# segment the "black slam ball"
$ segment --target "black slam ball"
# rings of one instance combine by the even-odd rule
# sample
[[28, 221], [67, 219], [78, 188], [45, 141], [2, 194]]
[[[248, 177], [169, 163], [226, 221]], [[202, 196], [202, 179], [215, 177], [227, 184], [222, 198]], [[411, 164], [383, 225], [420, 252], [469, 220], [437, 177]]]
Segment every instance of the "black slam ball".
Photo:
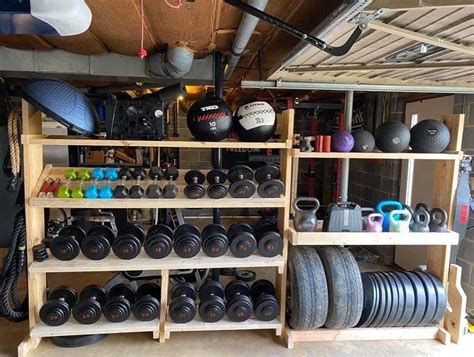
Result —
[[207, 96], [202, 98], [194, 103], [189, 110], [187, 116], [187, 124], [191, 133], [196, 139], [204, 141], [220, 141], [228, 137], [233, 129], [232, 111], [226, 102], [220, 98]]
[[239, 107], [235, 114], [234, 121], [235, 130], [241, 141], [262, 142], [269, 140], [275, 132], [276, 128], [276, 115], [274, 110], [271, 105], [263, 101], [257, 101], [255, 102], [248, 103]]
[[446, 149], [450, 141], [450, 133], [448, 127], [439, 121], [432, 119], [428, 119], [418, 122], [411, 130], [411, 136], [410, 145], [413, 151], [421, 153], [441, 153]]
[[353, 132], [352, 135], [354, 139], [354, 146], [352, 150], [354, 152], [371, 152], [374, 150], [375, 146], [375, 139], [373, 135], [369, 132], [364, 130], [360, 130]]
[[383, 152], [390, 152], [394, 153], [401, 152], [407, 148], [410, 142], [410, 131], [402, 122], [398, 121], [389, 121], [384, 123], [377, 128], [375, 132], [375, 136], [376, 146]]

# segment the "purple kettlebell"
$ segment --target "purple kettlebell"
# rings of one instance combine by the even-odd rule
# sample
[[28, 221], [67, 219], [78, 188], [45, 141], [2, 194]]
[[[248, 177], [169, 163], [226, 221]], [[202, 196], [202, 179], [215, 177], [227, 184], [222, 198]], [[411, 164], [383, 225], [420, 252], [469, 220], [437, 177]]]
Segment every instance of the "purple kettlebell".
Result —
[[382, 232], [383, 230], [383, 225], [384, 217], [382, 214], [378, 213], [373, 213], [368, 216], [367, 229], [368, 232]]

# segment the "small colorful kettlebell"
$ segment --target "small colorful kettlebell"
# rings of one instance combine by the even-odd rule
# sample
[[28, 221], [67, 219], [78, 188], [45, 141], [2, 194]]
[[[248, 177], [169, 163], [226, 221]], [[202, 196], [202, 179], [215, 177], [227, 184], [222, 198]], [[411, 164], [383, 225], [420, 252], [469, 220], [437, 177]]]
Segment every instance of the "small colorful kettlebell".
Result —
[[412, 218], [411, 213], [407, 210], [392, 210], [389, 214], [389, 231], [391, 232], [410, 233], [410, 222]]
[[382, 214], [378, 213], [373, 213], [368, 215], [367, 220], [367, 231], [370, 232], [382, 232], [383, 230], [383, 225], [384, 217]]
[[376, 211], [384, 216], [383, 226], [383, 230], [384, 232], [388, 232], [390, 227], [390, 223], [389, 214], [391, 210], [402, 210], [402, 205], [400, 202], [392, 200], [381, 200], [376, 206]]

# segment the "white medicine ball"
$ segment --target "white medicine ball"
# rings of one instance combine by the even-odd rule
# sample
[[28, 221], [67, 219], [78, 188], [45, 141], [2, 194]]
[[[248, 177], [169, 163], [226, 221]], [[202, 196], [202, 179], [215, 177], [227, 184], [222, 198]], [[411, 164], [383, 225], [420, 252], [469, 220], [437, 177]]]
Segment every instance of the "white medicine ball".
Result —
[[234, 116], [234, 127], [237, 134], [242, 141], [261, 142], [269, 140], [273, 135], [275, 133], [277, 121], [275, 112], [271, 105], [263, 101], [255, 101], [240, 106], [237, 110]]

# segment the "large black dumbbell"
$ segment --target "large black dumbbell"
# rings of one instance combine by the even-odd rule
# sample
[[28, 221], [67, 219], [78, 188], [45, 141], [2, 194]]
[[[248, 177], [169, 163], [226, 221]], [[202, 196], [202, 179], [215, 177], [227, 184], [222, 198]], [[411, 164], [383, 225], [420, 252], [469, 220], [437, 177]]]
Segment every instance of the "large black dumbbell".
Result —
[[224, 290], [222, 285], [220, 282], [212, 280], [207, 280], [201, 287], [199, 290], [199, 315], [204, 322], [211, 322], [209, 323], [217, 322], [223, 319], [226, 309], [224, 299]]
[[250, 293], [254, 306], [255, 315], [258, 320], [265, 321], [271, 321], [275, 319], [279, 316], [280, 306], [278, 301], [275, 295], [276, 291], [274, 285], [270, 281], [263, 279], [254, 282], [250, 290]]
[[227, 301], [226, 305], [226, 309], [228, 317], [231, 321], [242, 322], [248, 320], [252, 315], [253, 309], [253, 305], [252, 301], [250, 297], [250, 290], [248, 284], [242, 281], [238, 280], [234, 280], [227, 284], [225, 291], [225, 296]]
[[155, 259], [161, 259], [167, 257], [171, 252], [173, 248], [173, 232], [171, 228], [163, 224], [158, 224], [160, 225], [155, 225], [149, 228], [144, 244], [144, 248], [147, 255]]
[[201, 198], [205, 195], [206, 191], [203, 185], [205, 178], [204, 174], [198, 170], [189, 170], [185, 175], [185, 181], [187, 184], [184, 191], [186, 197], [192, 199], [197, 199]]
[[81, 250], [84, 255], [88, 258], [92, 260], [101, 260], [108, 256], [110, 252], [112, 244], [115, 238], [115, 234], [113, 230], [109, 227], [104, 225], [99, 225], [89, 230], [86, 237], [82, 240], [81, 245]]
[[132, 177], [132, 173], [129, 167], [122, 167], [119, 171], [118, 175], [121, 180], [121, 183], [119, 184], [114, 188], [113, 195], [114, 198], [118, 198], [120, 199], [127, 198], [129, 194], [129, 191], [125, 184], [126, 181], [131, 179]]
[[86, 232], [81, 227], [77, 226], [67, 226], [60, 229], [57, 236], [51, 240], [50, 245], [50, 250], [52, 255], [58, 259], [63, 261], [67, 261], [72, 260], [78, 256], [80, 252], [80, 246], [83, 240], [86, 236]]
[[148, 186], [146, 192], [147, 197], [150, 198], [160, 198], [162, 195], [162, 190], [158, 182], [163, 176], [164, 178], [164, 173], [161, 167], [157, 166], [150, 168], [148, 175], [149, 173], [149, 177], [153, 180], [153, 183]]
[[137, 290], [135, 295], [136, 299], [133, 308], [133, 314], [137, 320], [142, 321], [150, 321], [155, 319], [159, 316], [160, 310], [160, 305], [161, 289], [159, 285], [152, 283], [145, 283], [140, 286]]
[[133, 176], [135, 180], [135, 184], [130, 188], [129, 192], [129, 196], [130, 198], [139, 199], [143, 197], [145, 193], [144, 189], [141, 185], [141, 180], [145, 179], [146, 173], [146, 172], [144, 168], [140, 167], [139, 168], [135, 168], [132, 173], [132, 177]]
[[229, 187], [229, 193], [232, 197], [237, 198], [248, 198], [254, 195], [257, 189], [255, 183], [252, 181], [254, 176], [253, 172], [251, 168], [245, 165], [236, 165], [229, 170], [227, 175], [228, 179], [231, 184]]
[[132, 259], [138, 256], [145, 238], [145, 234], [143, 228], [137, 225], [133, 224], [129, 224], [119, 229], [117, 236], [114, 240], [112, 244], [112, 249], [114, 253], [118, 258], [127, 260]]
[[283, 246], [283, 240], [279, 231], [278, 227], [274, 223], [269, 220], [262, 219], [254, 228], [254, 233], [257, 243], [258, 250], [260, 254], [266, 257], [273, 257], [282, 254]]
[[230, 250], [232, 254], [236, 257], [241, 258], [245, 258], [250, 256], [256, 251], [257, 247], [257, 243], [253, 233], [253, 228], [249, 225], [244, 223], [232, 224], [227, 232], [227, 236], [230, 243]]
[[163, 193], [163, 198], [176, 198], [179, 192], [178, 188], [174, 183], [174, 182], [179, 176], [179, 172], [177, 168], [173, 166], [171, 166], [166, 169], [164, 176], [168, 181], [168, 184], [164, 186]]
[[223, 255], [228, 251], [229, 246], [226, 229], [222, 225], [216, 224], [209, 224], [203, 229], [202, 234], [202, 247], [203, 251], [207, 256], [212, 257], [218, 257]]
[[196, 291], [194, 287], [191, 283], [187, 282], [181, 282], [176, 285], [173, 288], [170, 295], [171, 301], [169, 308], [169, 315], [172, 320], [177, 323], [185, 323], [189, 322], [195, 318], [196, 312], [196, 305], [195, 301], [197, 296]]
[[272, 164], [260, 167], [255, 173], [255, 178], [259, 184], [257, 191], [261, 198], [279, 198], [283, 194], [284, 190], [284, 185], [280, 178], [281, 175], [279, 166]]
[[227, 175], [221, 170], [214, 169], [208, 172], [206, 177], [209, 184], [207, 191], [208, 196], [213, 199], [221, 199], [227, 196], [228, 192], [227, 188], [224, 184], [227, 180]]
[[114, 323], [118, 323], [126, 321], [129, 317], [132, 311], [132, 307], [134, 303], [135, 299], [135, 292], [133, 288], [129, 285], [125, 284], [119, 284], [112, 287], [109, 292], [109, 299], [106, 303], [103, 308], [103, 314], [107, 320]]
[[75, 290], [66, 286], [58, 286], [49, 293], [46, 303], [41, 308], [39, 313], [41, 321], [50, 326], [60, 326], [67, 322], [71, 314], [71, 310], [76, 302], [77, 300], [77, 294]]
[[201, 235], [199, 230], [196, 226], [189, 224], [183, 224], [176, 229], [174, 233], [174, 250], [176, 254], [180, 257], [185, 258], [189, 258], [193, 257], [198, 254], [201, 248]]
[[83, 288], [79, 296], [79, 300], [74, 306], [72, 311], [74, 316], [75, 320], [81, 324], [92, 324], [98, 321], [102, 315], [102, 307], [107, 303], [108, 295], [105, 289], [97, 285], [89, 285]]

